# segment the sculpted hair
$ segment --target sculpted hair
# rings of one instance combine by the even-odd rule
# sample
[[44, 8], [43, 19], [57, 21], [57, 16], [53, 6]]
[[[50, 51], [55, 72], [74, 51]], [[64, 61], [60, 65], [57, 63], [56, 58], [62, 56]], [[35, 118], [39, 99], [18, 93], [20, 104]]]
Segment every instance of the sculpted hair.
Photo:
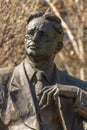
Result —
[[51, 21], [51, 23], [53, 27], [58, 34], [58, 41], [57, 52], [59, 52], [63, 47], [63, 40], [64, 32], [62, 27], [60, 18], [55, 15], [52, 14], [48, 12], [36, 11], [38, 12], [34, 12], [29, 15], [27, 22], [28, 25], [30, 21], [36, 18], [42, 17], [43, 18], [49, 21]]

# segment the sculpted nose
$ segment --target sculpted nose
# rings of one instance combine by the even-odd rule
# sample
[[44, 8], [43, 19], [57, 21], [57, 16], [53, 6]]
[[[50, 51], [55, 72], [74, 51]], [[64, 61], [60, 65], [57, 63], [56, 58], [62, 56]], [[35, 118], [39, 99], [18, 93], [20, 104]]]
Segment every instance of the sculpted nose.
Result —
[[37, 32], [35, 32], [32, 39], [34, 42], [38, 42], [39, 40], [39, 33]]

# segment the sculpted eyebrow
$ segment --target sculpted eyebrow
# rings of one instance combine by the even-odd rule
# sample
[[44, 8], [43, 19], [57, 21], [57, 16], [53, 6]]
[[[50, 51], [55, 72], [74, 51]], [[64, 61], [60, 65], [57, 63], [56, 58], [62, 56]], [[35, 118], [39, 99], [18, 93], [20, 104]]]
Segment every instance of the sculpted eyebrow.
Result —
[[33, 32], [35, 30], [33, 29], [29, 29], [28, 28], [27, 33]]
[[29, 31], [33, 31], [37, 28], [35, 27], [28, 27], [27, 25], [27, 32]]

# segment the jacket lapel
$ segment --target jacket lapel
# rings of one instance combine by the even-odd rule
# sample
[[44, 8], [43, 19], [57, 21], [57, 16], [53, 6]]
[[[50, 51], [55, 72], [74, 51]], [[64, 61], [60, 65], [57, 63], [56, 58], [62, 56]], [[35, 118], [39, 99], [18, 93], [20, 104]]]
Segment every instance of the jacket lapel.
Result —
[[[60, 117], [60, 120], [64, 130], [71, 130], [73, 119], [73, 114], [72, 101], [73, 103], [72, 99], [67, 99], [59, 97], [58, 98], [58, 107], [57, 105], [58, 109], [58, 113]], [[55, 83], [60, 84], [68, 84], [65, 82], [66, 83], [62, 82], [62, 80], [65, 81], [64, 76], [62, 76], [61, 71], [59, 71], [55, 66]]]
[[30, 128], [32, 128], [36, 130], [39, 130], [39, 123], [38, 123], [36, 111], [32, 96], [32, 95], [29, 82], [26, 76], [23, 64], [23, 61], [20, 65], [15, 68], [11, 81], [10, 86], [10, 94], [14, 105], [18, 113], [25, 125], [26, 125]]

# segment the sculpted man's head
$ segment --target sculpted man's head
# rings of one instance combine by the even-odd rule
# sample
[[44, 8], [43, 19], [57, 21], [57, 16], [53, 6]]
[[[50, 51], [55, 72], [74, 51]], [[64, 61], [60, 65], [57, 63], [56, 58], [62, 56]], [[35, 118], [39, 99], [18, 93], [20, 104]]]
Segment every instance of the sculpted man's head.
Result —
[[55, 56], [55, 54], [61, 50], [63, 46], [63, 30], [61, 24], [61, 20], [56, 16], [49, 13], [37, 12], [33, 13], [29, 16], [27, 23], [26, 31], [25, 42], [25, 48], [28, 56], [31, 57], [41, 57], [43, 59], [48, 59]]

